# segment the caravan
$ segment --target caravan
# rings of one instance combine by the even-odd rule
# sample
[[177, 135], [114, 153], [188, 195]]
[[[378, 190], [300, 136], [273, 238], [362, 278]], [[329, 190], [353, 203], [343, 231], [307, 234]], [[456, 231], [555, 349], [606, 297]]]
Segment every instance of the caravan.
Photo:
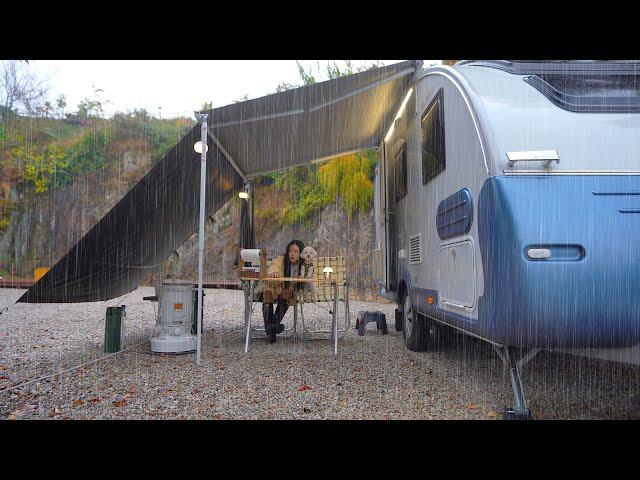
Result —
[[463, 61], [451, 66], [434, 66], [418, 73], [380, 147], [381, 159], [377, 169], [375, 203], [377, 248], [374, 254], [374, 269], [384, 295], [398, 303], [397, 322], [407, 348], [416, 351], [429, 349], [434, 328], [448, 326], [491, 343], [510, 370], [517, 404], [504, 415], [511, 418], [530, 417], [518, 370], [542, 348], [639, 363], [640, 335], [640, 62], [541, 62]]

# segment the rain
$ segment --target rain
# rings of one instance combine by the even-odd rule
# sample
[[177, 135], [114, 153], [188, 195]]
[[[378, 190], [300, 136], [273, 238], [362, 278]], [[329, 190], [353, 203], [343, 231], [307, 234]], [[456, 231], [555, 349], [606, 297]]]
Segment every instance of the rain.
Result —
[[[283, 81], [261, 96], [242, 95], [224, 106], [206, 100], [177, 112], [131, 105], [121, 111], [109, 106], [109, 91], [97, 85], [75, 106], [62, 95], [51, 97], [28, 61], [1, 61], [0, 118], [0, 419], [254, 419], [615, 420], [640, 418], [640, 106], [640, 63], [633, 61], [290, 61], [298, 82]], [[241, 250], [262, 249], [271, 269], [294, 238], [317, 251], [315, 298], [305, 285], [282, 319], [284, 330], [269, 344], [257, 282], [246, 278], [259, 261], [244, 263]], [[202, 335], [197, 334], [201, 169], [205, 167]], [[170, 303], [182, 323], [160, 324]], [[117, 312], [117, 339], [109, 327], [112, 312]], [[201, 140], [206, 121], [205, 154], [193, 148]], [[172, 337], [163, 352], [152, 341]], [[335, 282], [338, 299], [335, 303], [329, 280]], [[203, 121], [186, 111], [206, 113]], [[324, 265], [334, 268], [322, 280]]]

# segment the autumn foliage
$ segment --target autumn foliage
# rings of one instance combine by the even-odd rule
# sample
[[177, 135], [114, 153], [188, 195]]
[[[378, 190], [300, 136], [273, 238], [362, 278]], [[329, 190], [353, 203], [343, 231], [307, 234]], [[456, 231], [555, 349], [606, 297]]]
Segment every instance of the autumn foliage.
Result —
[[296, 167], [257, 178], [255, 183], [264, 184], [269, 177], [272, 188], [276, 188], [280, 201], [277, 206], [262, 204], [260, 193], [256, 197], [256, 210], [259, 217], [276, 223], [281, 227], [309, 221], [314, 215], [328, 205], [338, 203], [350, 219], [356, 211], [366, 212], [372, 208], [374, 190], [373, 183], [375, 167], [378, 159], [377, 151], [369, 150], [336, 157], [323, 163]]

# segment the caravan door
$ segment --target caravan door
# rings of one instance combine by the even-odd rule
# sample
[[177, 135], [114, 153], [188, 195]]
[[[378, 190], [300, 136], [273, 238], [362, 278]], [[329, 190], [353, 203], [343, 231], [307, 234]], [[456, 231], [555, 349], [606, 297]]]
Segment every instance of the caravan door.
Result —
[[376, 171], [374, 190], [375, 242], [375, 248], [372, 253], [373, 273], [374, 280], [379, 282], [380, 286], [388, 291], [388, 256], [387, 247], [389, 244], [388, 240], [387, 195], [387, 172], [385, 156], [385, 144], [383, 140], [380, 145], [379, 150], [379, 160]]

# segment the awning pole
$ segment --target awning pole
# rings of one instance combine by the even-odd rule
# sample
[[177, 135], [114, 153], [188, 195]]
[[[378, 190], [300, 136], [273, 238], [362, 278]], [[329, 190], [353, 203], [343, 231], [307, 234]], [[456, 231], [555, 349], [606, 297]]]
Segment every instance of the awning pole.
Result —
[[255, 241], [254, 220], [254, 193], [253, 184], [250, 180], [247, 184], [250, 196], [249, 201], [250, 223], [249, 222], [250, 227], [249, 234], [249, 248], [256, 249]]
[[201, 122], [201, 144], [202, 148], [201, 159], [200, 205], [199, 234], [198, 282], [198, 301], [197, 324], [197, 340], [196, 363], [199, 367], [201, 363], [201, 347], [203, 294], [202, 290], [203, 276], [204, 239], [205, 233], [204, 229], [205, 209], [206, 161], [206, 156], [208, 148], [207, 135], [207, 113], [196, 113], [197, 120]]

